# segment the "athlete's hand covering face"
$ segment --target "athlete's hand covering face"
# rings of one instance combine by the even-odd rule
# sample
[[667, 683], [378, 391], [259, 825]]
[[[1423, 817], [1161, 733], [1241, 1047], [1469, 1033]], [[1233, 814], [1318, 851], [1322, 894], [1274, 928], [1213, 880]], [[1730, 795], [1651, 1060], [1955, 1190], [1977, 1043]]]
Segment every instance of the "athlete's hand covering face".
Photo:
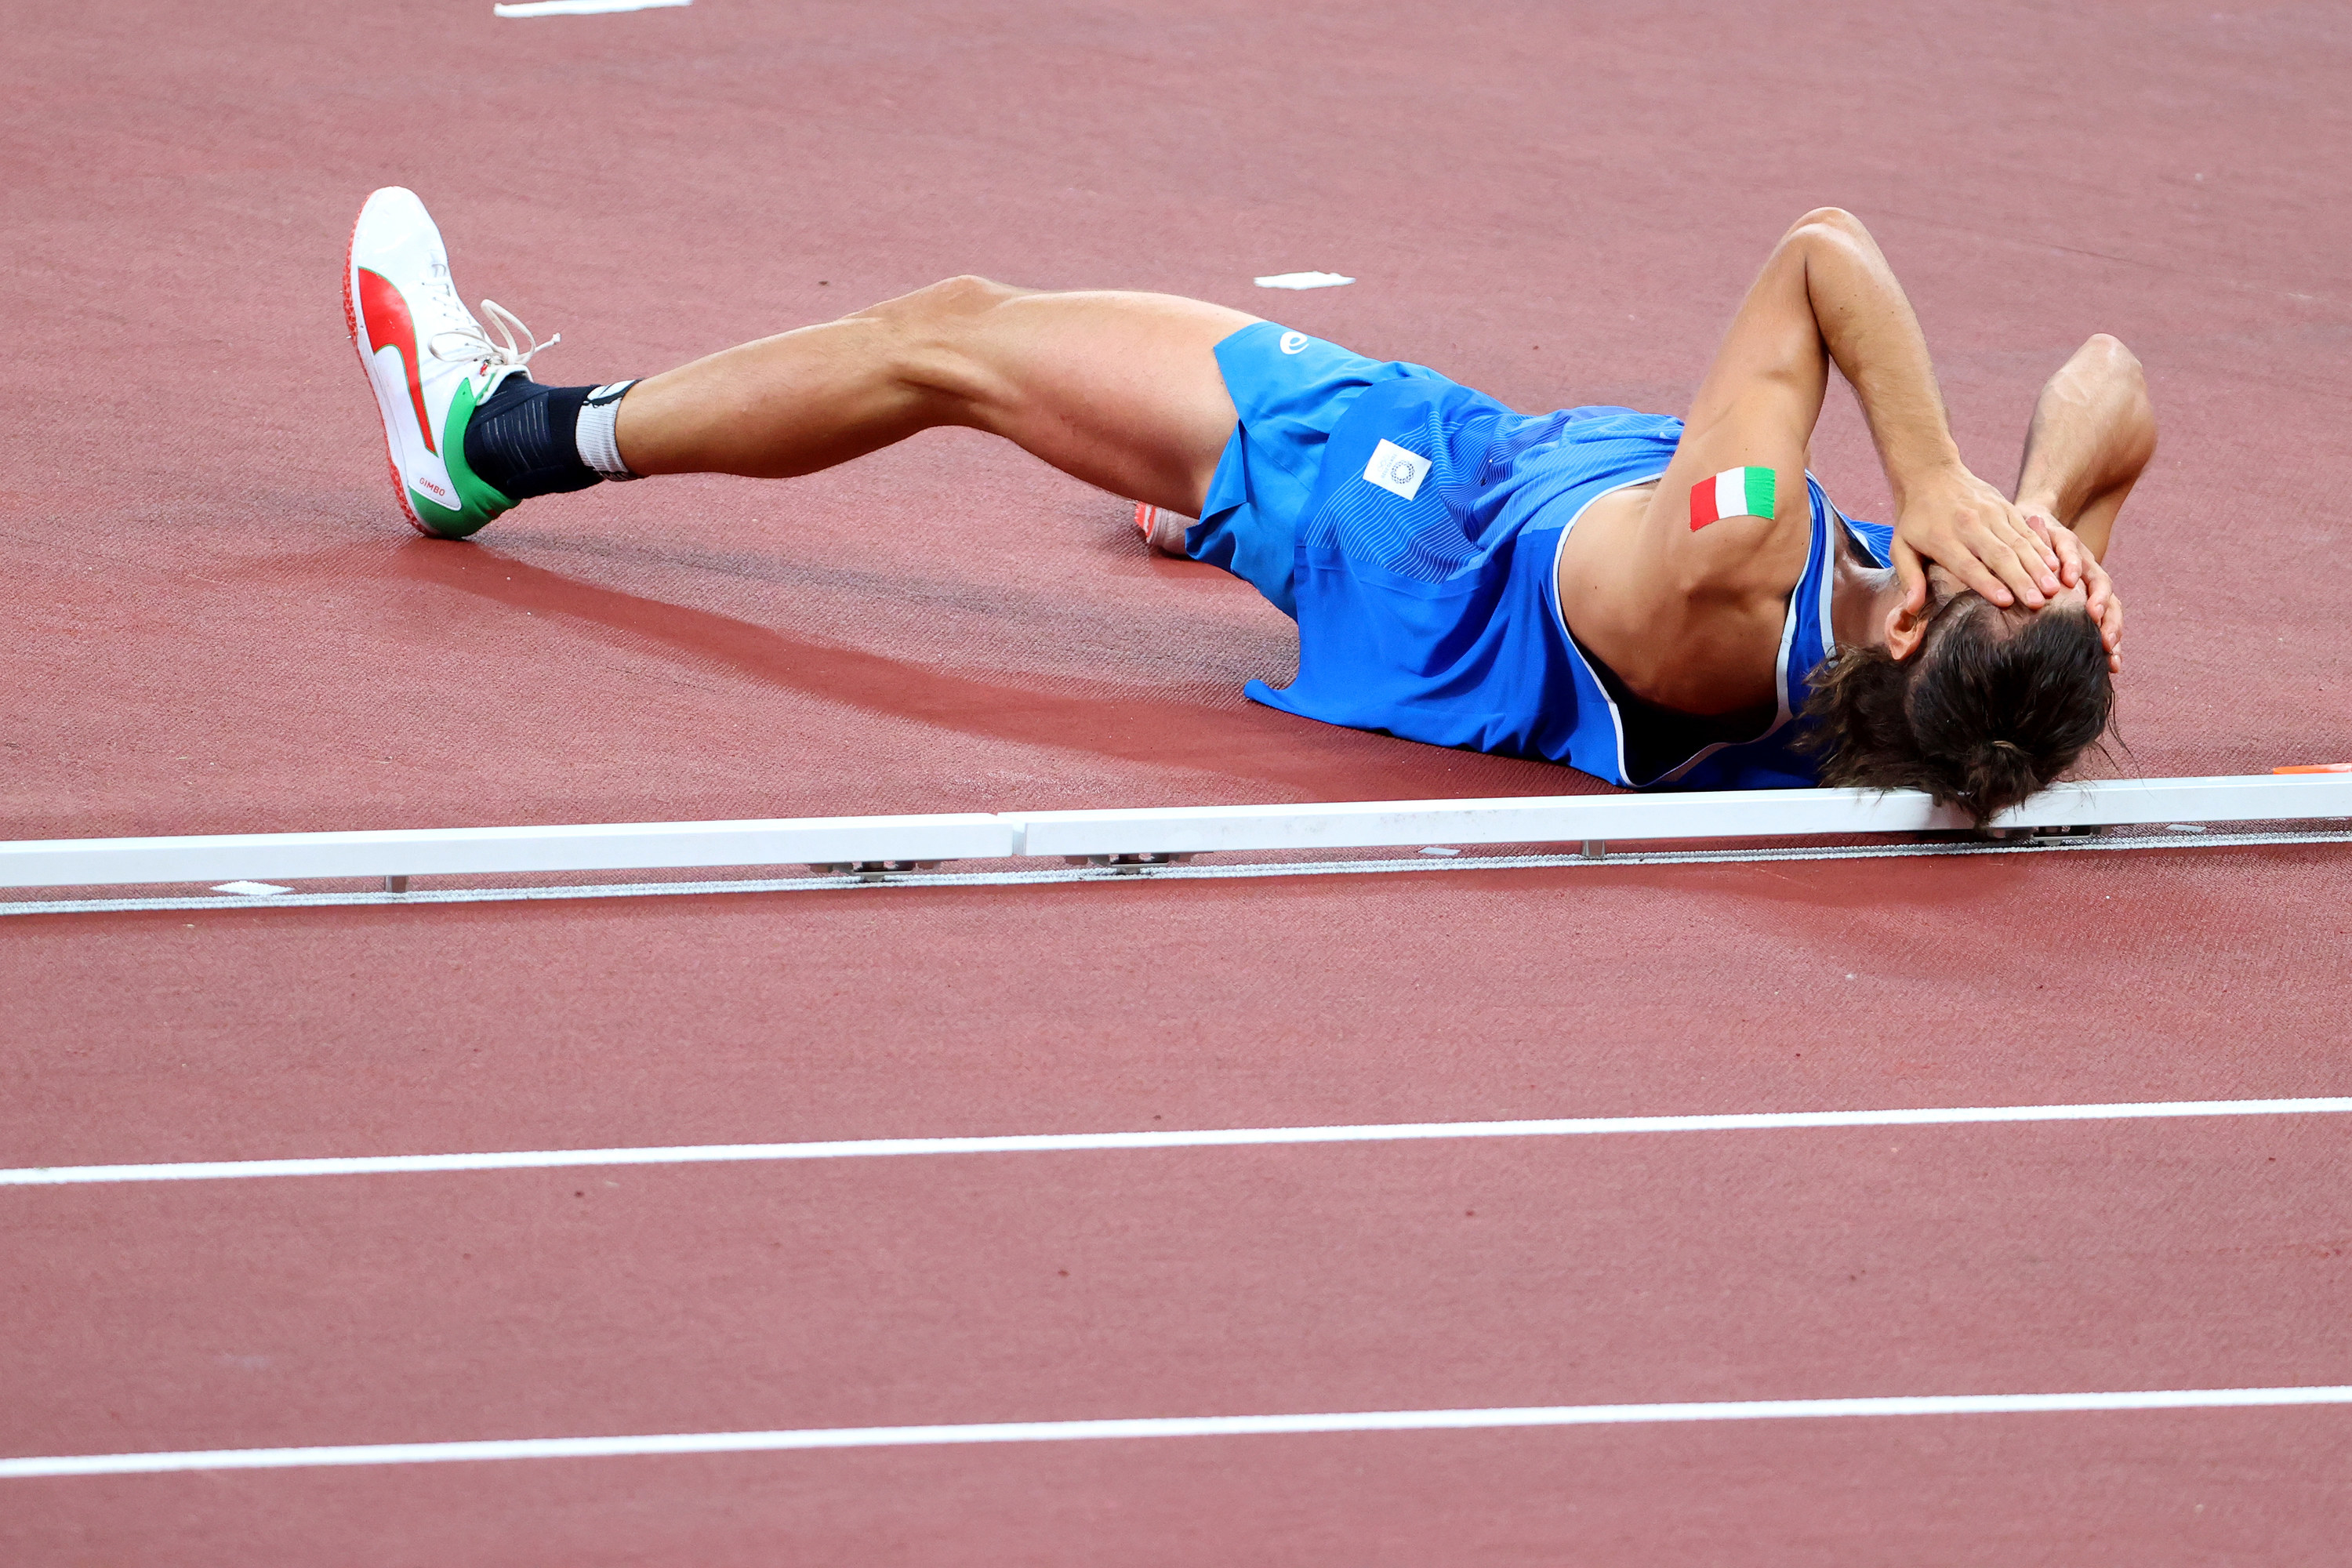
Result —
[[1930, 599], [1925, 566], [1932, 561], [1994, 605], [2038, 609], [2062, 590], [2058, 551], [2030, 526], [2023, 513], [1991, 486], [1957, 464], [1917, 483], [1900, 498], [1893, 543], [1894, 563], [1914, 614], [1925, 614]]
[[2121, 673], [2120, 645], [2123, 608], [2103, 565], [2080, 542], [2073, 531], [2043, 511], [2029, 510], [2022, 514], [2036, 535], [2058, 555], [2061, 580], [2068, 588], [2080, 584], [2085, 593], [2087, 613], [2100, 627], [2111, 673]]

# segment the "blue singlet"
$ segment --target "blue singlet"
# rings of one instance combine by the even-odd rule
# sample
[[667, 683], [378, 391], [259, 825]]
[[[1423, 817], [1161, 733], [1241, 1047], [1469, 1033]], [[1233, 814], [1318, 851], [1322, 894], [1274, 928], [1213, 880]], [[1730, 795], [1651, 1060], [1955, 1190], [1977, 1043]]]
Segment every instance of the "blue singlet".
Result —
[[1286, 689], [1249, 682], [1252, 700], [1310, 719], [1444, 745], [1555, 760], [1619, 785], [1716, 789], [1811, 786], [1812, 763], [1792, 746], [1808, 674], [1834, 650], [1829, 603], [1840, 531], [1885, 565], [1889, 529], [1843, 519], [1808, 474], [1813, 528], [1807, 566], [1790, 598], [1779, 656], [1778, 713], [1764, 732], [1743, 742], [1713, 744], [1643, 779], [1629, 776], [1623, 720], [1591, 661], [1568, 633], [1556, 594], [1559, 545], [1588, 505], [1604, 493], [1656, 479], [1671, 461], [1683, 422], [1605, 405], [1526, 416], [1420, 365], [1371, 360], [1265, 321], [1235, 331], [1215, 352], [1241, 419], [1213, 476], [1200, 521], [1186, 533], [1188, 553], [1242, 575], [1299, 623], [1300, 669]]

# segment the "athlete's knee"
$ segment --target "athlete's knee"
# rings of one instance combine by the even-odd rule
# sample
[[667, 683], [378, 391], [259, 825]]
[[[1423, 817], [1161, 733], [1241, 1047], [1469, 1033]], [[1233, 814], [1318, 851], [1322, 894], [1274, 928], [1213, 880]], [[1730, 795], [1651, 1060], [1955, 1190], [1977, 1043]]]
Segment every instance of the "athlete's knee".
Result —
[[965, 275], [944, 279], [860, 313], [882, 321], [891, 331], [893, 355], [901, 374], [910, 382], [936, 391], [968, 394], [976, 346], [992, 310], [1027, 291], [976, 276]]
[[941, 280], [863, 312], [888, 319], [915, 334], [945, 335], [983, 315], [1003, 302], [1027, 292], [984, 278], [964, 274]]
[[928, 316], [943, 321], [956, 321], [981, 314], [1025, 291], [975, 275], [961, 275], [937, 281], [910, 297]]

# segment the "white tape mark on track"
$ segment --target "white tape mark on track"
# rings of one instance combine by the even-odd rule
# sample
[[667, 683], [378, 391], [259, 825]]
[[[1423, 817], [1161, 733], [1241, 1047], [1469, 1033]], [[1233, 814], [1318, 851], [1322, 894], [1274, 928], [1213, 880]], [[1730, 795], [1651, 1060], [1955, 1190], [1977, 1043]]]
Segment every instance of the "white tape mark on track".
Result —
[[881, 1139], [847, 1141], [19, 1168], [0, 1170], [0, 1186], [465, 1172], [568, 1167], [1100, 1151], [1622, 1134], [2352, 1113], [2352, 1097], [2265, 1100], [1705, 1114], [1244, 1129]]
[[1357, 280], [1352, 277], [1319, 270], [1310, 270], [1255, 277], [1254, 281], [1257, 287], [1274, 289], [1305, 290], [1348, 285]]
[[521, 0], [514, 4], [494, 4], [495, 16], [509, 18], [526, 18], [558, 16], [596, 15], [688, 5], [693, 0]]
[[2136, 1411], [2352, 1404], [2352, 1386], [2315, 1386], [2061, 1394], [1879, 1397], [1087, 1420], [446, 1442], [0, 1458], [0, 1479], [343, 1466], [1150, 1438], [1480, 1429], [1846, 1417]]

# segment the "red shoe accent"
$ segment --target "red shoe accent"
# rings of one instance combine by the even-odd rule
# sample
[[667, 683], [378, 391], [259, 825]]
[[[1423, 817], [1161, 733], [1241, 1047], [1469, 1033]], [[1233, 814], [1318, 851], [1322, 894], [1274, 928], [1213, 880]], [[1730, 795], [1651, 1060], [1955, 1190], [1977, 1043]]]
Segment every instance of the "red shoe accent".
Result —
[[1138, 531], [1148, 544], [1152, 538], [1155, 508], [1148, 503], [1137, 503], [1134, 520]]
[[360, 308], [371, 349], [393, 348], [403, 355], [408, 388], [426, 451], [437, 454], [421, 387], [421, 372], [412, 316], [397, 289], [386, 279], [369, 269], [359, 270]]
[[[347, 330], [355, 349], [362, 357], [363, 369], [367, 368], [366, 351], [361, 346], [358, 316], [352, 290], [352, 258], [355, 254], [358, 223], [356, 219], [347, 247], [342, 291]], [[407, 496], [405, 484], [392, 448], [390, 430], [385, 430], [387, 468], [397, 505], [414, 529], [429, 534]]]

